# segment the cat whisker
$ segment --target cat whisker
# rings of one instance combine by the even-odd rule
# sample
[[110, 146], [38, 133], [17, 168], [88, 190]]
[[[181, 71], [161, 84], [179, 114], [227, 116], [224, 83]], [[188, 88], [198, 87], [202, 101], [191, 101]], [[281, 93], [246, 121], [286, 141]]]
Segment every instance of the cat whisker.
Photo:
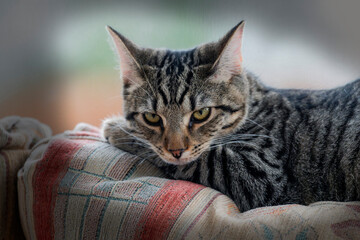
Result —
[[148, 143], [144, 140], [138, 137], [131, 133], [130, 133], [122, 127], [119, 125], [117, 125], [122, 131], [128, 134], [128, 135], [133, 137], [137, 140], [148, 145]]
[[147, 157], [156, 156], [158, 155], [152, 151], [146, 151], [136, 156], [141, 157], [144, 155], [149, 156]]
[[[133, 139], [137, 137], [135, 136], [131, 136], [129, 137], [117, 137], [114, 139], [119, 140], [127, 140], [135, 142], [133, 141], [137, 139]], [[144, 145], [149, 145], [149, 143], [143, 141], [142, 143], [146, 144]]]
[[[147, 152], [143, 153], [139, 155], [136, 156], [142, 160], [140, 161], [145, 161], [158, 157], [158, 154], [154, 153], [152, 154], [148, 154], [152, 152]], [[145, 153], [147, 157], [145, 158], [142, 157], [142, 155], [145, 155]]]
[[210, 147], [214, 147], [223, 146], [230, 144], [236, 144], [234, 143], [241, 144], [245, 144], [255, 146], [255, 145], [244, 141], [240, 141], [236, 140], [238, 141], [230, 141], [218, 143], [214, 143], [210, 144], [209, 148]]
[[249, 140], [257, 137], [268, 138], [276, 140], [275, 138], [267, 135], [257, 134], [233, 134], [229, 136], [225, 136], [212, 139], [213, 142], [218, 142], [230, 140]]
[[209, 149], [216, 148], [214, 147], [224, 146], [230, 144], [241, 144], [251, 146], [255, 149], [258, 149], [258, 146], [254, 144], [244, 141], [230, 141], [226, 142], [213, 144], [210, 145]]
[[253, 120], [249, 119], [250, 118], [245, 118], [245, 122], [246, 120], [251, 122], [255, 124], [265, 130], [269, 132], [270, 131], [263, 126]]
[[146, 145], [134, 142], [116, 142], [117, 147], [119, 145], [136, 145], [141, 146], [145, 148], [147, 148], [150, 146], [146, 146]]
[[221, 143], [223, 144], [210, 145], [209, 150], [220, 147], [225, 146], [230, 144], [234, 144], [247, 145], [253, 147], [253, 150], [258, 151], [263, 151], [263, 150], [258, 148], [257, 146], [253, 144], [249, 144], [248, 142], [234, 141], [229, 141], [231, 142]]

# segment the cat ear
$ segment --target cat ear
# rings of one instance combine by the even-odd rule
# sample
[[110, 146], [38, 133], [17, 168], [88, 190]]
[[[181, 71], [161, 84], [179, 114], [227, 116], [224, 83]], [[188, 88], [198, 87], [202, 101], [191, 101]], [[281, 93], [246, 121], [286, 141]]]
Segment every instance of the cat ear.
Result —
[[242, 73], [242, 57], [241, 50], [243, 31], [244, 25], [244, 21], [242, 21], [233, 28], [218, 42], [218, 46], [221, 49], [218, 56], [211, 69], [218, 75], [236, 75]]
[[140, 84], [141, 80], [141, 76], [140, 74], [141, 70], [141, 66], [136, 59], [137, 55], [142, 50], [129, 40], [109, 26], [106, 27], [106, 28], [112, 39], [115, 46], [115, 49], [120, 61], [120, 65], [121, 77], [123, 81], [124, 86], [130, 86], [133, 84]]

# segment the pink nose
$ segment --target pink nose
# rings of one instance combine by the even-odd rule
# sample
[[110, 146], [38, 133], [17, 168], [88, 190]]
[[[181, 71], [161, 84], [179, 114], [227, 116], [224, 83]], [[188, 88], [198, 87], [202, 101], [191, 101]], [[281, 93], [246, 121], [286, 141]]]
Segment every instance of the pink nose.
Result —
[[168, 150], [175, 158], [179, 159], [184, 151], [186, 150], [184, 149], [168, 149]]

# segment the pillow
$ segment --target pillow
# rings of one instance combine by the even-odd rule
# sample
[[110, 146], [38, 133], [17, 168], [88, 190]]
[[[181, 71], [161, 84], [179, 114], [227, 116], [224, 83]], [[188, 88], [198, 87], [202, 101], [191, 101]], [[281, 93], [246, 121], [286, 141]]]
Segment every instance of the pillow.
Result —
[[34, 119], [28, 118], [22, 118], [15, 116], [0, 118], [0, 239], [24, 239], [20, 223], [17, 200], [17, 172], [23, 165], [30, 152], [31, 147], [42, 138], [51, 136], [51, 132], [50, 128]]
[[329, 239], [353, 239], [360, 236], [360, 202], [339, 203], [335, 202], [318, 202], [308, 206], [288, 205], [260, 208], [241, 213], [228, 197], [210, 188], [190, 182], [167, 179], [163, 173], [149, 162], [113, 147], [103, 140], [97, 128], [84, 124], [79, 124], [74, 131], [69, 131], [41, 143], [35, 148], [18, 175], [20, 214], [27, 239], [233, 239], [314, 239], [319, 237]]

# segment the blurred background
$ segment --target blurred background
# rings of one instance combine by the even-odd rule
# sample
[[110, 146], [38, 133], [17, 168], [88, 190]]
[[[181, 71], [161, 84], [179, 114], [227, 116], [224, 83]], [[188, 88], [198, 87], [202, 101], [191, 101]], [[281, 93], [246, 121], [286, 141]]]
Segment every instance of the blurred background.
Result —
[[243, 55], [245, 67], [260, 77], [265, 84], [281, 88], [332, 88], [352, 81], [360, 77], [360, 1], [317, 0], [307, 1], [254, 0], [248, 1], [191, 1], [187, 0], [177, 1], [154, 0], [132, 1], [39, 1], [30, 0], [26, 1], [0, 1], [0, 118], [10, 115], [34, 117], [47, 124], [57, 133], [73, 128], [78, 122], [86, 122], [99, 126], [104, 118], [121, 112], [121, 87], [118, 80], [119, 74], [105, 26], [110, 25], [139, 45], [147, 47], [181, 49], [191, 48], [201, 43], [216, 40], [244, 18], [246, 22], [243, 45]]

